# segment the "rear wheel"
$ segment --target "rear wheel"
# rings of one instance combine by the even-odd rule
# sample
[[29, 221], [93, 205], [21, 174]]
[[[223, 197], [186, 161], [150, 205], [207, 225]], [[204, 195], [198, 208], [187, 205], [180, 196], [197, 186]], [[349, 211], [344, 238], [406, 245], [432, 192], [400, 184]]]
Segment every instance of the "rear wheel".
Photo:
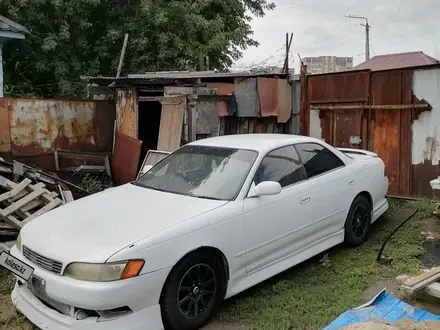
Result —
[[200, 328], [210, 320], [217, 310], [224, 297], [226, 285], [225, 280], [225, 274], [222, 261], [218, 258], [208, 253], [197, 252], [186, 257], [174, 267], [163, 289], [160, 305], [161, 303], [162, 318], [166, 330], [195, 330]]
[[371, 222], [371, 206], [369, 201], [364, 195], [360, 195], [356, 197], [351, 206], [346, 220], [345, 227], [345, 241], [347, 245], [354, 246], [358, 246], [364, 242], [368, 234], [370, 228]]

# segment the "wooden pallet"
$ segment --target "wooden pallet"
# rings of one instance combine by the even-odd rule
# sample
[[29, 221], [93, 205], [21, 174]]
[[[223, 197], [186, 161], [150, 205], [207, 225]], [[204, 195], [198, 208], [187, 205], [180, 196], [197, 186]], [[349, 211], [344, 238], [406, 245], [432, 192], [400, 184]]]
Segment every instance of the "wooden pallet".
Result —
[[56, 192], [51, 192], [46, 189], [44, 183], [32, 184], [31, 180], [27, 178], [20, 182], [16, 183], [0, 176], [0, 186], [4, 187], [8, 191], [0, 195], [0, 220], [6, 222], [0, 225], [0, 232], [2, 229], [7, 230], [20, 230], [23, 226], [39, 216], [63, 204], [63, 200], [61, 200]]
[[424, 290], [428, 294], [435, 297], [440, 298], [440, 283], [438, 282], [440, 279], [440, 267], [435, 267], [421, 275], [411, 278], [405, 282], [402, 286], [404, 290], [411, 294]]

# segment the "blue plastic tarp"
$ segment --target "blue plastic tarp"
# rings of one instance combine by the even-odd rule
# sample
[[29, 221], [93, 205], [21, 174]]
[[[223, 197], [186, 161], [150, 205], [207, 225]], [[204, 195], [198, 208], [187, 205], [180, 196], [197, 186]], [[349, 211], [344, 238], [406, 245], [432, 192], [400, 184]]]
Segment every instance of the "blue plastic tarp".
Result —
[[426, 311], [412, 306], [400, 300], [385, 290], [383, 290], [374, 298], [369, 302], [359, 307], [348, 310], [342, 314], [330, 324], [322, 330], [331, 330], [340, 329], [348, 325], [366, 321], [385, 321], [392, 324], [403, 319], [408, 319], [415, 322], [430, 321], [440, 321], [440, 316], [435, 315]]

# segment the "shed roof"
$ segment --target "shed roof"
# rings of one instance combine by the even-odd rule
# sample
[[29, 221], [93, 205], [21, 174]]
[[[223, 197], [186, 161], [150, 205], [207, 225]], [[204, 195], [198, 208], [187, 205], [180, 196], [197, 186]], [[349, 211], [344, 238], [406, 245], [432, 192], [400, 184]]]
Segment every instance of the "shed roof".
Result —
[[1, 39], [23, 39], [25, 38], [25, 34], [29, 34], [30, 32], [27, 28], [5, 17], [0, 15], [0, 42], [2, 41]]
[[[274, 77], [287, 78], [287, 74], [261, 73], [253, 73], [248, 71], [232, 72], [202, 71], [161, 71], [159, 72], [150, 72], [142, 74], [130, 74], [125, 77], [118, 77], [120, 78], [100, 76], [96, 77], [85, 76], [81, 76], [82, 79], [101, 86], [108, 86], [110, 83], [115, 82], [113, 86], [131, 86], [149, 84], [168, 84], [177, 81], [181, 81], [199, 79], [203, 81], [215, 81], [218, 79], [260, 77]], [[295, 81], [295, 75], [290, 78]]]
[[430, 56], [425, 54], [421, 51], [417, 51], [415, 52], [411, 52], [391, 54], [381, 55], [376, 56], [352, 68], [352, 70], [361, 70], [368, 69], [372, 71], [380, 71], [396, 69], [415, 67], [431, 65], [440, 63], [440, 61]]

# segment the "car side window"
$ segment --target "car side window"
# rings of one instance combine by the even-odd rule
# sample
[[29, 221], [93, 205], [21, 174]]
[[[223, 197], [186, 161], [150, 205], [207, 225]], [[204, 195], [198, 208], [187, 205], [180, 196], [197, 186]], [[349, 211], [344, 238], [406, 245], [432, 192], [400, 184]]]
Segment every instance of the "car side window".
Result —
[[294, 146], [298, 152], [298, 153], [306, 171], [307, 177], [310, 178], [330, 171], [345, 166], [341, 159], [332, 152], [323, 146], [319, 144], [315, 143], [302, 143]]
[[304, 168], [301, 163], [298, 155], [293, 146], [282, 147], [267, 154], [263, 159], [255, 175], [254, 181], [255, 186], [264, 181], [274, 181], [279, 182], [282, 187], [285, 187], [295, 183], [306, 179], [306, 176]]

